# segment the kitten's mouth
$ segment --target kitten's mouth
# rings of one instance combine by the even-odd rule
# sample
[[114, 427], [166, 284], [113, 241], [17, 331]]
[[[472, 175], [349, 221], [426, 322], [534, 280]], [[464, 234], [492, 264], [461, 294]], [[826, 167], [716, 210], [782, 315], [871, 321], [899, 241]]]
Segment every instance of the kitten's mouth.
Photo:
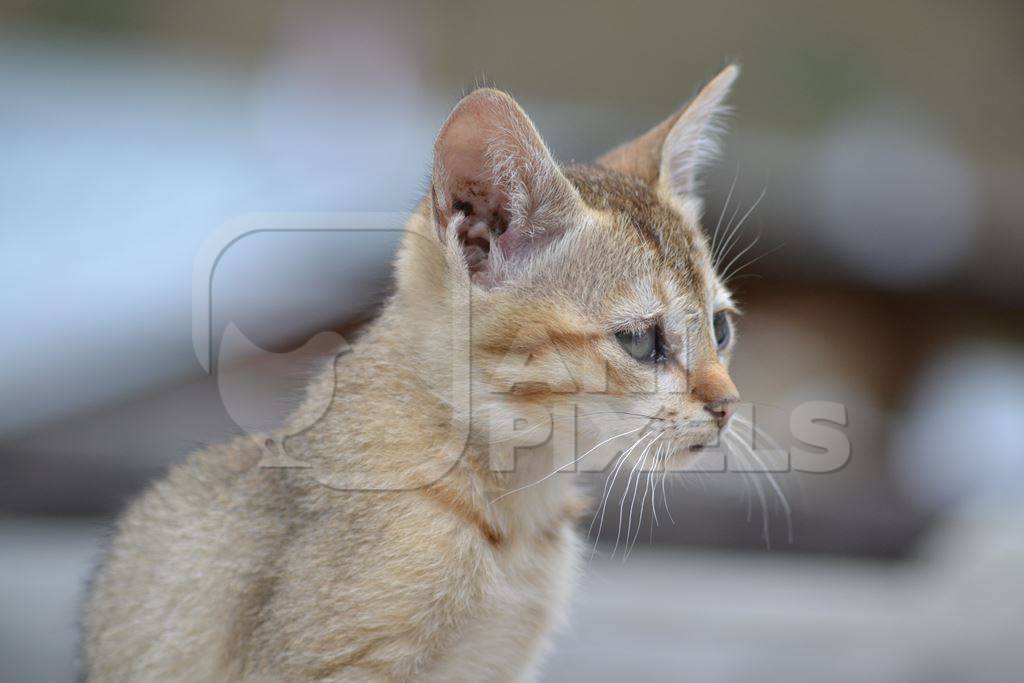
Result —
[[688, 451], [691, 453], [697, 453], [703, 450], [706, 447], [702, 444], [695, 444], [688, 447]]

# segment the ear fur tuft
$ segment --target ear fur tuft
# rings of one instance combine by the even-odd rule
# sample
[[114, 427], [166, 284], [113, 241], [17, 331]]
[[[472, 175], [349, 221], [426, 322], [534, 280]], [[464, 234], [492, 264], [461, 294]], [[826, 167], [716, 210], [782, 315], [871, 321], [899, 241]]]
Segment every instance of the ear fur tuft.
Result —
[[698, 174], [702, 167], [717, 155], [719, 136], [722, 130], [721, 120], [728, 111], [725, 101], [740, 71], [738, 64], [730, 64], [711, 80], [688, 104], [643, 135], [616, 148], [597, 160], [600, 165], [642, 178], [652, 184], [659, 184], [679, 197], [696, 192]]

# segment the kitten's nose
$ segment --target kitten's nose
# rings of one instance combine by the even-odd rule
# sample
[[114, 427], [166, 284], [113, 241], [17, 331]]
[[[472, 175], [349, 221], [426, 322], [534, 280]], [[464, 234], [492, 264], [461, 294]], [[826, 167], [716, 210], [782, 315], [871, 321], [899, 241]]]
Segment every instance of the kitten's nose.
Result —
[[723, 401], [717, 401], [705, 404], [704, 408], [713, 418], [717, 424], [720, 430], [725, 428], [730, 418], [735, 411], [736, 399], [730, 398]]
[[738, 393], [727, 372], [721, 363], [714, 361], [703, 366], [692, 378], [691, 392], [694, 399], [704, 404], [704, 410], [711, 415], [720, 429], [724, 429], [730, 418], [735, 411], [735, 406], [738, 399]]

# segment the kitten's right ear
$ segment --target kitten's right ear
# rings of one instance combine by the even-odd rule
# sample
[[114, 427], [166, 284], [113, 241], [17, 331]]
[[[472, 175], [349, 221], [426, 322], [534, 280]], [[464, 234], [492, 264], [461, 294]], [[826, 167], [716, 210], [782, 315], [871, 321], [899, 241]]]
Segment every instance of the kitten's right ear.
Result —
[[703, 165], [717, 153], [717, 136], [720, 118], [727, 110], [725, 100], [739, 73], [739, 67], [732, 63], [712, 79], [688, 104], [645, 134], [614, 149], [598, 159], [598, 164], [641, 178], [653, 185], [658, 184], [678, 196], [691, 195], [696, 189], [698, 173]]
[[455, 108], [442, 128], [435, 143], [432, 185], [433, 214], [439, 237], [444, 244], [448, 238], [448, 231], [455, 230], [473, 281], [486, 286], [497, 284], [506, 268], [560, 235], [580, 205], [579, 195], [562, 173], [527, 115], [509, 95], [493, 89], [480, 89], [463, 98]]

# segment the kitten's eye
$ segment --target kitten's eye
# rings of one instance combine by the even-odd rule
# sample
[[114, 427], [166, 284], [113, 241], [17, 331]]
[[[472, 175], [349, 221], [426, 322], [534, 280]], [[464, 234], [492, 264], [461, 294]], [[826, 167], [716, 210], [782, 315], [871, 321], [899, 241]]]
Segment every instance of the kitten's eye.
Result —
[[728, 314], [724, 311], [719, 311], [713, 315], [713, 327], [717, 348], [720, 351], [726, 348], [731, 340], [732, 332], [731, 322]]
[[641, 362], [659, 362], [665, 359], [664, 347], [660, 327], [655, 324], [640, 332], [626, 331], [618, 332], [614, 335], [622, 347], [631, 357]]

